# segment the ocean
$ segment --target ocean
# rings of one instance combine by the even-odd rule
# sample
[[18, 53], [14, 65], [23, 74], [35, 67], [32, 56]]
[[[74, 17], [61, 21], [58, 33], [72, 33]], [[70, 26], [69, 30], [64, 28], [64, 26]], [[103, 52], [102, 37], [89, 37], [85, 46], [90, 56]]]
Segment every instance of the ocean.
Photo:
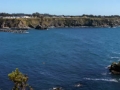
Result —
[[63, 90], [119, 90], [120, 88], [120, 76], [118, 75], [112, 75], [109, 71], [107, 67], [109, 65], [113, 62], [117, 62], [120, 61], [120, 28], [118, 27], [116, 28], [55, 28], [47, 30], [31, 30], [27, 31], [30, 33], [22, 34], [13, 33], [5, 32], [0, 32], [0, 89], [3, 90], [11, 90], [13, 86], [13, 82], [9, 81], [8, 74], [10, 73], [17, 68], [23, 73], [28, 75], [29, 79], [28, 83], [35, 89], [33, 90], [50, 90], [54, 87], [62, 87]]

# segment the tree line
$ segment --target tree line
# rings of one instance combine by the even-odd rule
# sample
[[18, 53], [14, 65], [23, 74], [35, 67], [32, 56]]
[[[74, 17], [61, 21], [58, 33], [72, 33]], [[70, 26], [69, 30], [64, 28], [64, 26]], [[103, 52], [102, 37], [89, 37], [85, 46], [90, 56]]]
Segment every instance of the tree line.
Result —
[[6, 13], [2, 12], [4, 13], [0, 13], [0, 16], [4, 17], [9, 16], [25, 16], [38, 17], [88, 17], [95, 18], [93, 17], [98, 18], [117, 18], [115, 17], [120, 18], [120, 15], [108, 15], [110, 16], [102, 15], [95, 15], [89, 14], [91, 15], [86, 14], [80, 15], [54, 15], [46, 13], [42, 14], [43, 13], [36, 12], [31, 14], [19, 13], [15, 13], [9, 14], [11, 13]]

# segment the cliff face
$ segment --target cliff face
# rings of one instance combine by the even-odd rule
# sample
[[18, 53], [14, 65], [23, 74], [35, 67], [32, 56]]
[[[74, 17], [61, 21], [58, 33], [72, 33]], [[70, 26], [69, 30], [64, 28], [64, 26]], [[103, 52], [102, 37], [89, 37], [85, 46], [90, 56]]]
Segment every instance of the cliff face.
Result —
[[26, 24], [20, 20], [16, 19], [0, 19], [0, 28], [9, 27], [9, 28], [14, 27], [26, 27]]
[[74, 18], [52, 18], [48, 17], [50, 18], [41, 18], [43, 19], [39, 18], [35, 18], [23, 19], [0, 19], [0, 28], [8, 27], [12, 28], [10, 27], [30, 27], [34, 28], [39, 25], [46, 27], [54, 26], [55, 27], [70, 27], [85, 26], [99, 27], [103, 27], [112, 26], [110, 25], [116, 26], [120, 25], [120, 19], [118, 18], [79, 18], [81, 17], [77, 18], [72, 17]]

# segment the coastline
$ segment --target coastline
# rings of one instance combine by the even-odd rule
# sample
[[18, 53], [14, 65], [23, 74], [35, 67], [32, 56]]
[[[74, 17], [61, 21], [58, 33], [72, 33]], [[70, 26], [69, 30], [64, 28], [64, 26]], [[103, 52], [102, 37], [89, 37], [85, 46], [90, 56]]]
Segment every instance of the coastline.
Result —
[[11, 28], [19, 30], [19, 28], [22, 29], [28, 29], [33, 28], [41, 30], [45, 30], [49, 28], [66, 28], [71, 27], [69, 28], [74, 28], [78, 27], [79, 28], [94, 27], [104, 27], [111, 28], [120, 26], [120, 19], [118, 18], [93, 18], [95, 17], [91, 18], [85, 18], [81, 17], [77, 18], [76, 17], [68, 18], [50, 18], [44, 17], [43, 19], [41, 18], [29, 18], [25, 19], [21, 18], [17, 19], [6, 19], [0, 18], [0, 28], [4, 28], [7, 29]]
[[17, 27], [9, 28], [0, 28], [0, 32], [6, 32], [19, 33], [27, 33], [27, 30], [33, 29], [36, 30], [46, 30], [50, 29], [54, 28], [52, 29], [57, 28], [113, 28], [120, 27], [120, 26], [111, 27], [109, 26], [104, 27], [100, 26], [72, 26], [68, 27], [66, 26], [64, 27], [49, 27], [45, 28], [41, 29], [43, 28], [37, 28], [39, 29], [29, 27], [25, 28], [24, 27], [18, 28], [19, 27], [15, 28]]

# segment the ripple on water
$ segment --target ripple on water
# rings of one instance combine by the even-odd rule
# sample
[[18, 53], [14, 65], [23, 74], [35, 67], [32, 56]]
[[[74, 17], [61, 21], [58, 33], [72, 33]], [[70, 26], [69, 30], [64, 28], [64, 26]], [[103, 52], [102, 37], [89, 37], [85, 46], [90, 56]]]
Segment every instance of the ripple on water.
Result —
[[[11, 82], [7, 80], [7, 74], [11, 72], [13, 70], [18, 67], [20, 71], [26, 74], [28, 74], [29, 78], [29, 82], [31, 86], [33, 86], [35, 90], [48, 90], [49, 88], [53, 89], [57, 89], [51, 87], [61, 87], [65, 90], [80, 90], [78, 89], [85, 90], [115, 90], [113, 89], [119, 90], [119, 80], [114, 79], [118, 76], [115, 76], [107, 74], [108, 69], [103, 68], [110, 64], [114, 61], [119, 61], [120, 57], [120, 51], [119, 44], [116, 45], [116, 43], [120, 43], [120, 34], [119, 36], [120, 31], [119, 29], [111, 30], [113, 29], [99, 28], [60, 28], [58, 29], [54, 29], [46, 31], [30, 30], [30, 34], [16, 34], [4, 33], [0, 33], [0, 67], [0, 87], [4, 90], [10, 90], [7, 88], [12, 86]], [[85, 77], [93, 77], [91, 78], [83, 78]], [[108, 86], [108, 82], [110, 82], [109, 84]], [[110, 78], [113, 77], [115, 78]], [[80, 85], [82, 84], [83, 86]], [[60, 86], [55, 86], [58, 85]]]

